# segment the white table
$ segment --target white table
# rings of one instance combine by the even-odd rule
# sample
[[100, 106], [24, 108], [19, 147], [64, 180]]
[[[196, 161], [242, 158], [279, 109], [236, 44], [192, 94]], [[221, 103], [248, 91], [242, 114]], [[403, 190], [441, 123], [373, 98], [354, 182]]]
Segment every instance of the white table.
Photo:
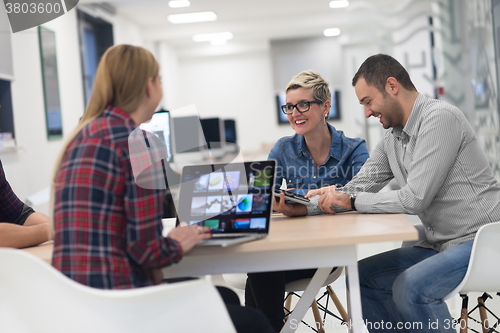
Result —
[[298, 303], [281, 332], [285, 333], [294, 332], [313, 300], [326, 280], [332, 268], [336, 266], [345, 266], [350, 287], [348, 298], [348, 307], [351, 323], [352, 332], [361, 333], [363, 326], [357, 264], [357, 244], [392, 241], [417, 240], [417, 231], [404, 215], [343, 213], [334, 216], [327, 215], [293, 218], [288, 218], [283, 216], [273, 217], [269, 236], [264, 239], [225, 248], [198, 247], [194, 249], [185, 256], [180, 263], [163, 269], [164, 277], [175, 277], [217, 274], [319, 268]]

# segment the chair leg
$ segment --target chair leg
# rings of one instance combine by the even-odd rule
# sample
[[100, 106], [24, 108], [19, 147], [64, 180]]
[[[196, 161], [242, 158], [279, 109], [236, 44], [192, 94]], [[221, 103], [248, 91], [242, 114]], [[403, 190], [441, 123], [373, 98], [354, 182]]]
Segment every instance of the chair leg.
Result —
[[311, 307], [315, 321], [316, 327], [318, 333], [325, 333], [324, 326], [323, 328], [323, 323], [320, 312], [317, 305], [316, 300], [317, 299], [314, 299], [311, 305]]
[[490, 329], [489, 329], [487, 312], [485, 306], [485, 302], [488, 297], [492, 298], [491, 297], [491, 296], [486, 293], [482, 293], [484, 294], [477, 299], [478, 303], [479, 313], [481, 322], [482, 330], [483, 333], [488, 333]]
[[335, 293], [331, 287], [332, 286], [327, 286], [326, 289], [331, 298], [335, 305], [340, 315], [345, 323], [347, 323], [349, 322], [349, 318], [347, 313], [342, 304]]
[[467, 333], [468, 329], [468, 296], [466, 295], [461, 294], [462, 300], [462, 306], [459, 324], [460, 329], [459, 333]]

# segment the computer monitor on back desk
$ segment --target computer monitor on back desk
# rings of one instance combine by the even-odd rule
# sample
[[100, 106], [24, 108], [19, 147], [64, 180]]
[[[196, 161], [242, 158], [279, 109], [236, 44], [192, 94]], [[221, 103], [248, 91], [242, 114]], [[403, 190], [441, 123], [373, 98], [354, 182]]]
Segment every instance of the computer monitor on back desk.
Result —
[[211, 159], [216, 158], [214, 159], [222, 158], [225, 153], [225, 137], [224, 122], [219, 118], [201, 118], [201, 125], [207, 145], [203, 152], [205, 158]]
[[238, 151], [237, 138], [236, 121], [233, 119], [225, 119], [224, 122], [225, 138], [226, 146], [225, 151], [228, 153], [237, 153]]
[[203, 160], [202, 151], [206, 145], [201, 126], [199, 117], [195, 115], [191, 116], [177, 117], [172, 118], [173, 127], [172, 129], [173, 137], [174, 156], [176, 167], [176, 171], [181, 172], [183, 166], [198, 163]]

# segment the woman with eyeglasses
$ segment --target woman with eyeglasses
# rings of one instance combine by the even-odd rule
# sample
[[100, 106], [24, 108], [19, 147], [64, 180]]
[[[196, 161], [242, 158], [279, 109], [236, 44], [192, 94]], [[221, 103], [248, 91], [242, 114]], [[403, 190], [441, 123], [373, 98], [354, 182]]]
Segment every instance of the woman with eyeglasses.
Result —
[[[332, 185], [345, 185], [359, 170], [369, 156], [363, 139], [346, 137], [342, 131], [338, 131], [332, 126], [327, 121], [331, 105], [331, 93], [327, 81], [318, 74], [312, 71], [303, 71], [292, 78], [285, 90], [286, 94], [286, 104], [281, 107], [295, 132], [294, 135], [281, 138], [275, 145], [269, 155], [269, 159], [277, 160], [276, 183], [279, 188], [285, 180], [287, 189], [303, 195], [310, 190]], [[286, 283], [313, 276], [316, 269], [303, 270], [256, 273], [249, 273], [246, 284], [245, 297], [246, 305], [260, 309], [267, 317], [276, 331], [280, 331], [284, 321], [283, 300]], [[290, 204], [285, 202], [284, 194], [281, 194], [279, 200], [275, 201], [273, 209], [288, 216], [308, 215], [308, 206], [300, 204]]]

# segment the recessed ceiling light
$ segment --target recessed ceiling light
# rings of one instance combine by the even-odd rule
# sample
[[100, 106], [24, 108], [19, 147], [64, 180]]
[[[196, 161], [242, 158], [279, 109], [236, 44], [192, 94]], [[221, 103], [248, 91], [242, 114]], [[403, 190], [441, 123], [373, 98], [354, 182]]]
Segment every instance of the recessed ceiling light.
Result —
[[197, 34], [192, 37], [193, 41], [198, 42], [202, 42], [218, 40], [229, 40], [233, 38], [233, 34], [230, 32], [221, 32], [217, 33], [213, 33]]
[[188, 7], [190, 6], [190, 1], [186, 0], [171, 0], [170, 2], [169, 0], [169, 5], [171, 8], [175, 8]]
[[327, 28], [329, 29], [325, 29], [323, 33], [325, 34], [323, 35], [329, 37], [332, 36], [336, 36], [340, 35], [341, 31], [339, 28]]
[[329, 3], [330, 8], [344, 8], [349, 6], [349, 1], [345, 0], [334, 0]]
[[209, 11], [205, 12], [199, 12], [179, 14], [174, 14], [168, 15], [167, 19], [172, 23], [175, 24], [189, 23], [200, 22], [213, 21], [217, 20], [217, 15], [212, 11]]

